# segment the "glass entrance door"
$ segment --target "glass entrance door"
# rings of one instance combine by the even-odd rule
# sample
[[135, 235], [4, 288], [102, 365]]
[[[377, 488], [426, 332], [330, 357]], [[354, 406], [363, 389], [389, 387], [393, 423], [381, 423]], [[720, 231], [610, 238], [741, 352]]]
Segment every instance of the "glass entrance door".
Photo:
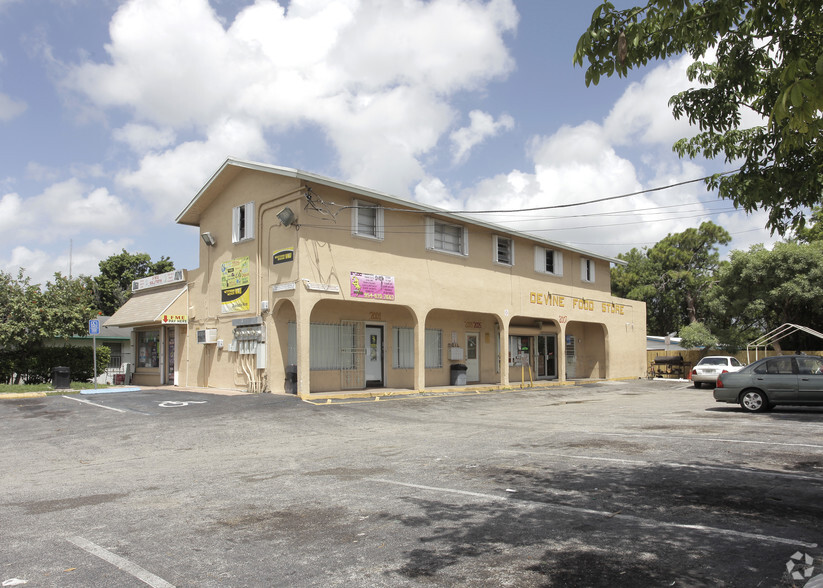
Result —
[[557, 377], [556, 354], [556, 335], [551, 334], [547, 335], [537, 335], [537, 377], [552, 378]]

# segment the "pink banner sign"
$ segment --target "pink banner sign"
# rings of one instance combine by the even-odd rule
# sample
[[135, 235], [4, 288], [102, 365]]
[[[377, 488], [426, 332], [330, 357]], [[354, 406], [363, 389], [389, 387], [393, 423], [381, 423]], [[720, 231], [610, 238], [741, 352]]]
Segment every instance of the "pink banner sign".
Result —
[[358, 298], [392, 301], [395, 300], [395, 294], [394, 277], [355, 272], [351, 272], [350, 276], [351, 290], [351, 298]]

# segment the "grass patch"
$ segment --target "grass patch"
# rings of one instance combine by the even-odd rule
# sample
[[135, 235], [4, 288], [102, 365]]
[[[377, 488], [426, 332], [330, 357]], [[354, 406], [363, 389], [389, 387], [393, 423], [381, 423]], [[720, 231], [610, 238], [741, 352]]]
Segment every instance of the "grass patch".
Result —
[[[70, 391], [65, 389], [57, 390], [49, 383], [41, 384], [23, 384], [19, 385], [9, 384], [0, 384], [0, 395], [4, 394], [23, 393], [37, 392], [56, 393], [65, 393]], [[74, 391], [94, 388], [94, 384], [85, 382], [71, 382], [71, 390]]]

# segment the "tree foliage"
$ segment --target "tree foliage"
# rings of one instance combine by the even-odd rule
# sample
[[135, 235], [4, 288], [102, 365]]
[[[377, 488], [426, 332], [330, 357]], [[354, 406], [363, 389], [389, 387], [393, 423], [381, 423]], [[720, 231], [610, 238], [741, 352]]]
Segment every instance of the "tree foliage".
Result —
[[[685, 117], [700, 130], [694, 138], [678, 140], [673, 149], [682, 157], [721, 157], [739, 167], [738, 173], [712, 176], [707, 185], [749, 212], [762, 208], [769, 210], [768, 227], [782, 234], [792, 227], [802, 227], [806, 221], [805, 209], [820, 204], [823, 193], [823, 150], [820, 143], [823, 132], [823, 11], [818, 0], [777, 0], [758, 2], [742, 0], [650, 0], [646, 5], [618, 11], [610, 1], [595, 8], [589, 28], [580, 36], [574, 56], [576, 66], [588, 61], [585, 84], [597, 84], [602, 76], [625, 76], [630, 68], [646, 65], [649, 61], [687, 53], [696, 60], [688, 70], [689, 80], [697, 86], [680, 92], [669, 100], [675, 118]], [[742, 129], [741, 112], [752, 111], [762, 123]]]
[[697, 321], [683, 327], [679, 331], [679, 335], [681, 339], [680, 345], [685, 348], [701, 348], [708, 349], [717, 346], [720, 342], [719, 340], [704, 323]]
[[94, 283], [96, 303], [100, 311], [105, 315], [110, 316], [126, 302], [131, 295], [131, 287], [134, 280], [168, 272], [175, 269], [172, 261], [168, 257], [164, 256], [154, 263], [148, 253], [138, 253], [132, 254], [123, 249], [121, 253], [109, 257], [99, 263], [100, 274], [94, 278]]
[[43, 339], [66, 338], [87, 332], [88, 320], [97, 316], [90, 278], [82, 276], [71, 280], [56, 272], [53, 281], [48, 282], [44, 291], [38, 284], [32, 284], [21, 268], [16, 277], [0, 271], [0, 354], [3, 372], [16, 374], [18, 381], [24, 374], [30, 374], [36, 365], [40, 374], [50, 366], [37, 364], [36, 358], [41, 357]]
[[670, 234], [651, 248], [642, 251], [635, 249], [618, 257], [629, 263], [624, 267], [617, 267], [612, 272], [612, 290], [616, 295], [645, 301], [647, 305], [647, 324], [649, 333], [670, 333], [698, 320], [704, 308], [704, 299], [719, 264], [718, 246], [728, 244], [731, 238], [727, 231], [707, 220], [697, 228], [690, 228], [680, 233]]
[[[729, 262], [722, 265], [718, 272], [717, 288], [712, 289], [709, 304], [711, 314], [719, 324], [716, 331], [725, 330], [728, 337], [751, 340], [786, 323], [792, 323], [810, 327], [818, 331], [823, 330], [823, 308], [820, 303], [823, 298], [823, 241], [806, 244], [792, 242], [780, 242], [770, 251], [760, 244], [747, 251], [732, 251]], [[820, 347], [821, 341], [795, 341], [793, 346]]]

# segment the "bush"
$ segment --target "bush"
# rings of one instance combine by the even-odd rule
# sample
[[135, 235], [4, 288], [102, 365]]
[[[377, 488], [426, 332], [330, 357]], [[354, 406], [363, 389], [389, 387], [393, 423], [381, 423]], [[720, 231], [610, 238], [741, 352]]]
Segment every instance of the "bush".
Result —
[[[54, 367], [69, 367], [71, 380], [83, 382], [92, 380], [94, 376], [93, 353], [93, 348], [67, 345], [60, 347], [38, 347], [25, 352], [17, 351], [11, 352], [5, 351], [0, 353], [0, 381], [10, 381], [18, 373], [25, 384], [38, 384], [52, 381]], [[97, 375], [103, 374], [109, 363], [111, 355], [110, 349], [105, 346], [97, 346]]]

